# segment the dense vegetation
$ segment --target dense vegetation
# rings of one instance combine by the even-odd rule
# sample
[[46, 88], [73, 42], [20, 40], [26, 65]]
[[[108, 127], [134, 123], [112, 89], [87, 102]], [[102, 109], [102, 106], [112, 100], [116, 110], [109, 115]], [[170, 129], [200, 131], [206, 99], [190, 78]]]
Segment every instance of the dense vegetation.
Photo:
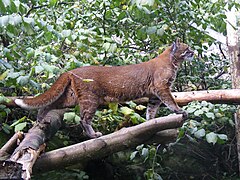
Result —
[[[227, 3], [229, 9], [238, 5], [231, 1], [210, 1], [204, 0], [176, 1], [166, 0], [159, 1], [149, 0], [84, 0], [80, 1], [60, 0], [1, 0], [0, 5], [0, 76], [1, 102], [5, 100], [4, 96], [12, 96], [35, 95], [43, 92], [50, 87], [51, 83], [55, 81], [57, 76], [63, 72], [78, 67], [90, 65], [121, 65], [138, 63], [149, 60], [161, 52], [178, 37], [184, 42], [190, 45], [197, 52], [193, 62], [185, 62], [182, 66], [172, 91], [183, 91], [232, 88], [229, 73], [229, 61], [222, 45], [215, 40], [191, 26], [193, 24], [200, 26], [204, 29], [211, 28], [226, 35], [226, 18], [225, 13]], [[237, 173], [237, 160], [235, 147], [233, 114], [235, 107], [227, 105], [215, 105], [205, 102], [193, 102], [184, 108], [189, 112], [190, 118], [180, 130], [179, 140], [168, 147], [157, 145], [142, 145], [126, 152], [121, 152], [102, 161], [92, 163], [85, 169], [72, 168], [40, 176], [44, 179], [72, 178], [85, 179], [102, 177], [103, 175], [93, 174], [91, 169], [98, 165], [106, 168], [108, 174], [117, 179], [132, 177], [129, 179], [140, 179], [144, 177], [148, 179], [176, 179], [203, 178], [214, 179], [235, 177]], [[119, 124], [129, 120], [132, 124], [141, 123], [144, 119], [145, 109], [143, 105], [137, 105], [130, 101], [127, 105], [121, 106], [112, 105], [107, 108], [100, 109], [96, 114], [94, 126], [106, 134], [115, 130]], [[36, 114], [31, 112], [11, 110], [0, 104], [0, 146], [4, 144], [14, 131], [22, 130], [26, 131], [34, 122]], [[64, 130], [58, 133], [48, 145], [50, 149], [68, 145], [79, 141], [73, 130], [69, 131]], [[73, 112], [65, 114], [66, 123], [70, 125], [79, 123], [78, 108], [76, 107]], [[168, 110], [161, 108], [159, 116], [170, 114]], [[215, 51], [208, 52], [211, 45], [215, 45]]]

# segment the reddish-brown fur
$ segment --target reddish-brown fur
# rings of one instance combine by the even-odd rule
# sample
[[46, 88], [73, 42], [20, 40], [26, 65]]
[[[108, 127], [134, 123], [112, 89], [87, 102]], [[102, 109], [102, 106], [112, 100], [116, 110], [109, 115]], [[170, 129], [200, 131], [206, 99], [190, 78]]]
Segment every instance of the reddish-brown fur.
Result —
[[113, 67], [97, 66], [90, 66], [78, 68], [62, 74], [49, 90], [37, 97], [30, 99], [24, 99], [23, 102], [29, 109], [42, 108], [39, 114], [39, 119], [50, 109], [67, 107], [75, 105], [79, 103], [81, 111], [82, 126], [88, 136], [92, 138], [102, 135], [91, 128], [91, 121], [94, 114], [99, 105], [108, 102], [113, 102], [126, 101], [141, 97], [149, 97], [150, 99], [149, 107], [147, 111], [147, 120], [156, 115], [156, 110], [160, 104], [161, 101], [173, 111], [177, 113], [185, 113], [176, 103], [171, 95], [170, 88], [175, 78], [177, 70], [180, 64], [185, 58], [186, 54], [190, 57], [193, 53], [186, 44], [178, 42], [172, 46], [167, 48], [164, 52], [157, 57], [147, 62], [144, 62], [139, 64]]

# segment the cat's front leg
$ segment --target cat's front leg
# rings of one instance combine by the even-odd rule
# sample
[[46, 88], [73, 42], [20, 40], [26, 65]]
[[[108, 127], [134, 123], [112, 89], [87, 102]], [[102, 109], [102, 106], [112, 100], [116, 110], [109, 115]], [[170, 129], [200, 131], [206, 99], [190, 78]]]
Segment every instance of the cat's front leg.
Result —
[[187, 119], [188, 117], [188, 113], [179, 107], [177, 103], [175, 101], [170, 91], [170, 88], [166, 87], [164, 88], [158, 89], [156, 93], [156, 95], [170, 110], [178, 114], [182, 114], [184, 119]]

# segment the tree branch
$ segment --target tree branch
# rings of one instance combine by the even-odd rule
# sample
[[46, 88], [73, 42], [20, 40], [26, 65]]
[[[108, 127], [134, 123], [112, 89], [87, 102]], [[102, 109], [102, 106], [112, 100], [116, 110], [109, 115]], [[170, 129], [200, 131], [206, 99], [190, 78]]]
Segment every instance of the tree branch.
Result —
[[43, 154], [37, 161], [34, 169], [37, 171], [46, 171], [68, 166], [78, 163], [85, 162], [90, 160], [97, 159], [107, 156], [110, 154], [127, 149], [146, 142], [152, 142], [160, 137], [164, 137], [168, 140], [176, 136], [176, 130], [170, 130], [171, 134], [171, 138], [164, 132], [159, 132], [167, 129], [171, 129], [181, 127], [183, 123], [182, 115], [169, 115], [171, 116], [162, 117], [154, 119], [132, 127], [124, 128], [116, 132], [100, 137], [96, 139], [93, 139], [77, 144], [59, 149]]
[[[231, 104], [240, 105], [240, 89], [227, 89], [225, 90], [209, 90], [201, 91], [181, 92], [172, 92], [172, 94], [178, 105], [182, 106], [186, 105], [190, 102], [195, 101], [206, 101], [210, 102], [214, 104]], [[147, 102], [148, 102], [148, 98], [141, 98], [134, 101], [135, 102], [138, 104], [143, 104]]]

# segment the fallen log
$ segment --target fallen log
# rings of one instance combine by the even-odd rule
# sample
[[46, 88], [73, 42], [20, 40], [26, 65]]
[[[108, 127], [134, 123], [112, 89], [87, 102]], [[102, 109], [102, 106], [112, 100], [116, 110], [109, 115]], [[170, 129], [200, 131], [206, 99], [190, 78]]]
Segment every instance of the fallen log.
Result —
[[[193, 101], [206, 101], [210, 102], [214, 104], [223, 104], [240, 105], [240, 89], [228, 89], [224, 90], [208, 90], [200, 91], [180, 92], [172, 92], [172, 94], [175, 100], [179, 106], [183, 106]], [[143, 104], [148, 102], [148, 98], [142, 98], [134, 100], [135, 103], [139, 104]]]
[[8, 141], [0, 150], [0, 159], [3, 160], [8, 158], [12, 153], [17, 146], [18, 141], [22, 140], [23, 138], [23, 133], [19, 132], [18, 132], [14, 134]]
[[[183, 122], [182, 115], [173, 115], [154, 119], [133, 127], [125, 128], [111, 134], [103, 136], [97, 139], [93, 139], [71, 146], [46, 153], [41, 156], [39, 160], [37, 159], [45, 147], [45, 142], [53, 136], [62, 125], [62, 120], [65, 110], [51, 110], [46, 114], [41, 122], [37, 122], [26, 134], [23, 140], [15, 150], [9, 159], [0, 162], [0, 174], [5, 176], [7, 180], [10, 176], [19, 177], [30, 180], [33, 166], [37, 160], [37, 164], [35, 166], [35, 171], [46, 171], [72, 165], [78, 163], [85, 162], [94, 159], [100, 158], [113, 153], [132, 147], [134, 147], [139, 144], [148, 142], [151, 143], [155, 142], [164, 144], [175, 140], [178, 133], [177, 129], [173, 129], [181, 126]], [[14, 171], [18, 172], [16, 176]]]
[[172, 93], [173, 97], [177, 100], [177, 103], [181, 106], [186, 105], [190, 102], [195, 101], [206, 101], [210, 102], [214, 104], [228, 104], [235, 105], [233, 104], [239, 105], [240, 103], [240, 89], [228, 89], [224, 90], [213, 90], [201, 91], [183, 92], [176, 92]]
[[104, 157], [113, 153], [127, 149], [138, 145], [147, 142], [153, 142], [153, 139], [157, 140], [159, 144], [159, 139], [157, 139], [165, 136], [166, 139], [167, 135], [169, 140], [174, 138], [171, 138], [166, 133], [172, 132], [171, 136], [175, 137], [176, 137], [177, 130], [171, 130], [165, 133], [160, 131], [168, 129], [172, 129], [181, 127], [183, 123], [182, 115], [170, 115], [168, 116], [162, 117], [151, 120], [132, 127], [124, 128], [120, 130], [110, 134], [100, 137], [96, 139], [92, 139], [87, 141], [70, 146], [48, 152], [40, 156], [36, 163], [34, 167], [35, 171], [47, 171], [60, 168], [87, 161]]
[[[5, 161], [1, 161], [0, 172], [1, 176], [2, 174], [9, 175], [3, 179], [8, 179], [13, 176], [16, 178], [18, 176], [23, 179], [30, 179], [32, 172], [32, 168], [36, 160], [39, 156], [41, 152], [45, 149], [45, 142], [51, 138], [58, 130], [62, 125], [63, 114], [67, 110], [59, 109], [57, 110], [52, 110], [47, 113], [44, 118], [41, 122], [37, 122], [25, 135], [23, 140], [15, 150], [12, 154], [10, 158]], [[1, 148], [2, 152], [10, 152], [10, 150], [17, 138], [15, 134], [7, 144]], [[19, 173], [17, 175], [12, 171], [8, 169], [16, 170], [16, 168], [21, 168], [16, 171]]]

